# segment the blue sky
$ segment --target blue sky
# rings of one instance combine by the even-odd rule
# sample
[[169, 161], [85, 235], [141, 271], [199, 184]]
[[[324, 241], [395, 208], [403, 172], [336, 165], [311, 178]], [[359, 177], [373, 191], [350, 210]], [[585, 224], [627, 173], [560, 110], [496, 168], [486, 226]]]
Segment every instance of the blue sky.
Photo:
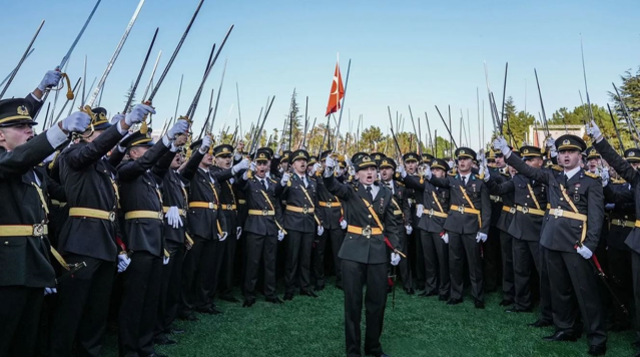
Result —
[[[198, 86], [212, 43], [220, 42], [231, 23], [236, 25], [207, 83], [197, 114], [195, 131], [199, 133], [211, 88], [218, 88], [225, 58], [229, 61], [216, 121], [216, 131], [224, 124], [234, 126], [237, 115], [235, 83], [239, 84], [243, 127], [247, 130], [270, 94], [277, 96], [266, 128], [281, 128], [293, 88], [297, 89], [303, 110], [304, 97], [309, 95], [310, 117], [322, 122], [338, 51], [344, 78], [348, 59], [353, 59], [346, 100], [353, 122], [362, 114], [366, 125], [378, 125], [386, 132], [388, 124], [387, 105], [408, 117], [407, 105], [411, 105], [415, 116], [424, 120], [424, 111], [428, 111], [432, 129], [445, 133], [433, 105], [452, 107], [454, 132], [458, 131], [456, 121], [461, 109], [470, 111], [472, 131], [477, 134], [476, 88], [480, 88], [480, 100], [487, 100], [483, 61], [488, 63], [491, 86], [500, 106], [505, 62], [510, 62], [507, 95], [513, 96], [518, 109], [525, 107], [525, 80], [527, 110], [535, 114], [540, 110], [532, 68], [537, 67], [548, 116], [559, 107], [573, 107], [580, 104], [578, 89], [584, 91], [580, 53], [580, 33], [583, 37], [591, 102], [603, 105], [608, 101], [607, 92], [625, 70], [640, 66], [639, 32], [635, 16], [640, 9], [638, 0], [599, 1], [595, 0], [569, 1], [359, 1], [220, 1], [206, 0], [196, 22], [154, 102], [158, 112], [155, 125], [173, 115], [181, 74], [185, 77], [179, 113], [185, 112]], [[0, 57], [0, 77], [4, 78], [18, 61], [41, 20], [47, 21], [34, 46], [36, 50], [23, 66], [7, 96], [22, 96], [37, 86], [43, 73], [60, 62], [94, 4], [91, 0], [22, 1], [9, 0], [3, 6], [0, 22], [4, 54]], [[163, 50], [157, 76], [169, 59], [197, 4], [197, 0], [147, 0], [135, 25], [106, 83], [102, 104], [112, 113], [122, 110], [126, 90], [137, 74], [155, 28], [160, 27], [158, 38], [138, 93], [140, 98], [158, 50]], [[82, 73], [84, 55], [88, 56], [88, 82], [101, 75], [139, 0], [103, 0], [85, 34], [76, 48], [67, 71], [74, 82]], [[490, 131], [491, 121], [486, 103], [486, 137]], [[348, 117], [345, 109], [342, 132], [348, 131]], [[408, 119], [404, 129], [412, 130]], [[478, 139], [473, 137], [472, 146], [477, 146]]]

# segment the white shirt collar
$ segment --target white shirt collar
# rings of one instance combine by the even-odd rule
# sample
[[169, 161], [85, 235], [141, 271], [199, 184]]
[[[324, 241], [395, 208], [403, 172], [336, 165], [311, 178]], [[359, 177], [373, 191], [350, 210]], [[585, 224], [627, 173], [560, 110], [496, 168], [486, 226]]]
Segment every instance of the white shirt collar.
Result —
[[564, 173], [567, 177], [568, 180], [570, 180], [574, 175], [578, 173], [581, 169], [578, 165], [577, 167], [569, 171], [565, 171]]

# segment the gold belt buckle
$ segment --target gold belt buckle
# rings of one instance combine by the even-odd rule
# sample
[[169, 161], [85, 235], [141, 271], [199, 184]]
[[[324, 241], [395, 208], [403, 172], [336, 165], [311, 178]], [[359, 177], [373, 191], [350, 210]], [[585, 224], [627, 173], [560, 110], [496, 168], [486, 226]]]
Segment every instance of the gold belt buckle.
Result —
[[623, 227], [626, 227], [627, 223], [627, 220], [620, 220], [619, 218], [618, 222], [619, 220], [619, 225]]
[[309, 208], [305, 206], [303, 209], [303, 213], [306, 214], [310, 213], [309, 212]]
[[42, 224], [34, 224], [33, 227], [33, 235], [39, 237], [44, 235], [44, 225]]
[[525, 206], [523, 206], [522, 209], [522, 213], [527, 214], [529, 212], [529, 208]]
[[464, 206], [459, 206], [458, 208], [458, 212], [462, 214], [466, 213], [465, 212], [465, 210]]
[[369, 239], [371, 237], [372, 231], [371, 226], [367, 225], [367, 226], [363, 228], [362, 233], [362, 235]]
[[186, 217], [187, 213], [186, 209], [180, 209], [180, 216], [185, 217]]
[[226, 205], [227, 209], [228, 210], [232, 210], [232, 204], [228, 204]]
[[431, 218], [434, 214], [434, 209], [429, 209], [428, 213]]
[[331, 208], [332, 206], [332, 202], [327, 202], [326, 205], [327, 208]]
[[159, 220], [163, 220], [164, 217], [163, 212], [159, 212], [158, 214], [158, 218]]
[[262, 211], [263, 216], [267, 216], [268, 215], [268, 211], [269, 210], [265, 209]]
[[564, 211], [564, 210], [559, 207], [555, 210], [555, 214], [554, 215], [556, 219], [560, 217], [563, 217]]
[[208, 208], [210, 209], [214, 209], [214, 204], [213, 202], [209, 202], [208, 204]]
[[515, 214], [517, 210], [515, 207], [510, 207], [509, 209], [509, 213], [511, 214]]
[[109, 218], [108, 216], [109, 221], [114, 222], [116, 218], [116, 216], [115, 212], [109, 212]]

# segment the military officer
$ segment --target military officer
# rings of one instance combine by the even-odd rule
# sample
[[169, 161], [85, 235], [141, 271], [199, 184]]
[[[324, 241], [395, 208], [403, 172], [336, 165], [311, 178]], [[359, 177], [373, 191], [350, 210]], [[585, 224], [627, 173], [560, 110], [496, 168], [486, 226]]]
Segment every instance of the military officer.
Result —
[[[424, 257], [422, 244], [418, 230], [418, 220], [411, 219], [411, 232], [407, 232], [407, 246], [408, 256], [407, 260], [409, 265], [415, 273], [416, 281], [416, 290], [424, 290], [426, 277]], [[419, 175], [418, 168], [422, 158], [416, 153], [411, 152], [403, 154], [402, 159], [405, 170], [408, 175]], [[421, 195], [416, 193], [411, 187], [405, 190], [405, 197], [410, 209], [411, 217], [415, 217], [418, 210], [418, 205], [423, 204]], [[408, 292], [412, 292], [413, 288]]]
[[[503, 198], [495, 194], [490, 194], [491, 206], [491, 221], [489, 233], [487, 241], [483, 243], [483, 258], [485, 290], [489, 293], [497, 290], [501, 274], [502, 276], [502, 300], [499, 305], [502, 306], [509, 306], [513, 303], [514, 297], [514, 276], [513, 269], [511, 237], [504, 233], [509, 226], [501, 225], [504, 231], [498, 228], [498, 221], [503, 217], [509, 217], [502, 214], [503, 210]], [[508, 170], [504, 160], [504, 155], [499, 151], [494, 151], [493, 155], [495, 163], [489, 170], [491, 178], [498, 184], [507, 180]]]

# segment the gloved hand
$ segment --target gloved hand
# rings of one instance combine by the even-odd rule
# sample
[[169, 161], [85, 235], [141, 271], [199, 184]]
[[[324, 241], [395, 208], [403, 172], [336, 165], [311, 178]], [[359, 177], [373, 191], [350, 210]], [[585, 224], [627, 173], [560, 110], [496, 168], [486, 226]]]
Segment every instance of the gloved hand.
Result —
[[480, 232], [478, 232], [476, 238], [476, 240], [478, 243], [482, 241], [482, 242], [486, 242], [487, 238], [488, 238], [487, 234]]
[[283, 173], [282, 178], [280, 182], [283, 187], [287, 185], [287, 183], [290, 179], [290, 174], [288, 172], [284, 172], [286, 173]]
[[354, 176], [355, 177], [356, 172], [354, 167], [353, 166], [349, 166], [349, 167], [348, 171], [350, 176]]
[[115, 125], [121, 121], [123, 119], [125, 119], [125, 115], [120, 113], [118, 113], [113, 116], [110, 122], [111, 125]]
[[277, 237], [278, 241], [282, 241], [284, 239], [285, 235], [284, 231], [280, 230], [278, 231], [278, 235]]
[[245, 158], [242, 160], [237, 164], [232, 167], [232, 173], [235, 174], [236, 174], [242, 170], [244, 170], [248, 169], [250, 165], [249, 160], [248, 158]]
[[124, 142], [131, 134], [132, 136], [132, 132], [127, 131], [126, 133], [117, 145], [117, 148], [120, 153], [125, 153], [126, 151], [126, 147], [121, 146], [120, 143]]
[[424, 206], [422, 204], [418, 204], [416, 207], [416, 216], [419, 218], [421, 218], [424, 212]]
[[49, 287], [45, 288], [44, 292], [44, 296], [57, 293], [57, 288], [53, 287], [55, 288], [47, 288]]
[[249, 166], [249, 170], [253, 172], [255, 172], [257, 168], [257, 164], [253, 161], [252, 161]]
[[589, 248], [583, 245], [582, 246], [576, 247], [576, 251], [585, 259], [589, 259], [592, 257], [593, 253]]
[[240, 239], [241, 233], [242, 235], [242, 228], [243, 227], [239, 226], [236, 229], [236, 239]]
[[221, 233], [223, 234], [218, 234], [219, 241], [221, 242], [225, 240], [226, 240], [226, 239], [228, 235], [228, 233], [226, 232]]
[[600, 173], [600, 176], [602, 180], [602, 186], [605, 187], [608, 185], [610, 177], [609, 172], [609, 170], [605, 168], [603, 168]]
[[401, 178], [403, 178], [404, 179], [407, 175], [406, 171], [404, 167], [404, 165], [398, 165], [396, 171], [396, 172], [400, 174]]
[[552, 137], [548, 137], [545, 142], [545, 146], [550, 149], [553, 148], [555, 148], [555, 139]]
[[483, 163], [485, 160], [485, 154], [484, 149], [480, 149], [478, 152], [477, 158], [476, 159], [479, 163]]
[[400, 255], [394, 252], [392, 252], [391, 255], [391, 265], [396, 266], [398, 265], [401, 259]]
[[599, 139], [601, 139], [602, 135], [600, 128], [597, 125], [593, 119], [587, 127], [587, 135], [591, 137], [593, 140], [600, 141]]
[[413, 227], [409, 224], [405, 226], [405, 230], [407, 235], [411, 235], [413, 231]]
[[505, 158], [510, 156], [511, 152], [511, 150], [508, 145], [506, 140], [501, 136], [499, 136], [494, 140], [493, 145], [494, 150], [500, 150], [505, 157]]
[[201, 147], [200, 145], [199, 151], [202, 155], [203, 154], [207, 153], [209, 149], [212, 144], [212, 140], [210, 136], [206, 135], [205, 135], [202, 140]]
[[45, 73], [45, 74], [43, 78], [38, 86], [38, 89], [43, 92], [48, 88], [53, 87], [57, 87], [59, 82], [61, 78], [61, 71], [55, 70], [50, 70]]
[[324, 227], [322, 225], [318, 225], [317, 230], [317, 234], [318, 236], [322, 236], [324, 232]]
[[164, 256], [163, 259], [163, 265], [167, 265], [168, 264], [170, 260], [170, 256]]
[[432, 172], [430, 168], [430, 165], [426, 165], [423, 172], [425, 177], [429, 180], [432, 178]]
[[148, 105], [144, 104], [137, 104], [131, 111], [130, 113], [126, 114], [125, 120], [125, 124], [131, 126], [134, 124], [141, 123], [149, 113], [154, 114], [156, 113], [154, 108]]
[[125, 271], [129, 265], [131, 261], [127, 254], [123, 253], [118, 255], [118, 262], [117, 266], [118, 270], [118, 273], [121, 273]]
[[69, 132], [74, 132], [81, 133], [85, 131], [89, 126], [91, 122], [91, 117], [87, 114], [83, 112], [78, 111], [73, 113], [68, 117], [62, 120], [61, 127], [64, 131]]
[[168, 224], [175, 229], [178, 229], [184, 225], [180, 216], [180, 210], [176, 207], [178, 206], [171, 206], [165, 215], [167, 219]]
[[446, 245], [447, 244], [449, 243], [449, 237], [447, 232], [442, 232], [440, 236], [443, 241], [444, 241]]
[[312, 166], [311, 174], [312, 176], [316, 174], [317, 172], [321, 171], [322, 167], [323, 166], [319, 163], [317, 163]]
[[491, 177], [490, 175], [490, 171], [488, 166], [486, 165], [485, 164], [483, 168], [484, 174], [484, 180], [485, 182], [489, 182]]
[[186, 133], [188, 130], [189, 126], [189, 122], [185, 120], [178, 120], [168, 131], [166, 135], [170, 140], [174, 140], [177, 135]]
[[342, 230], [346, 229], [348, 225], [347, 221], [345, 219], [341, 219], [339, 223]]

